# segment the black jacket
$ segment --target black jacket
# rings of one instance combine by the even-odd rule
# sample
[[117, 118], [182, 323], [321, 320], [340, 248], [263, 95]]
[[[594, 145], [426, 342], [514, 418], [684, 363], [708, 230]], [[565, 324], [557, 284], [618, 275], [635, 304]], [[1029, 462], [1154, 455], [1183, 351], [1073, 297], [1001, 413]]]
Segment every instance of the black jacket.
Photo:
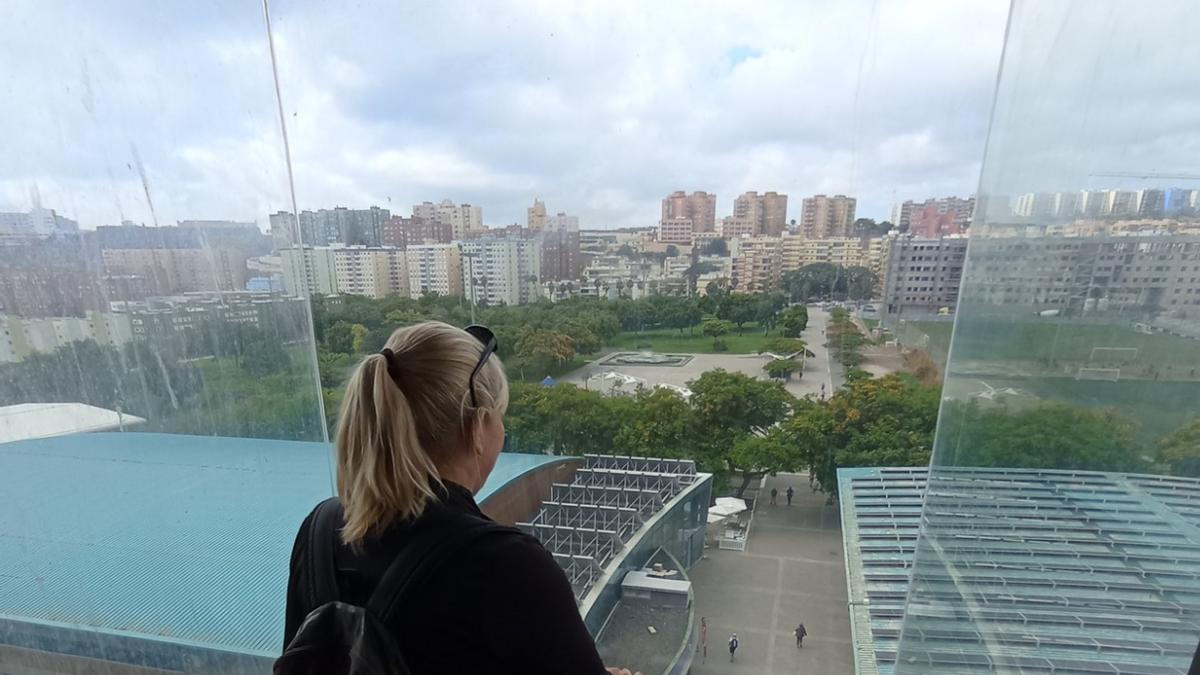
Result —
[[[411, 598], [396, 627], [398, 641], [413, 675], [468, 675], [472, 673], [538, 675], [605, 675], [605, 670], [579, 613], [569, 582], [555, 561], [536, 539], [521, 533], [477, 538], [434, 573]], [[367, 541], [358, 552], [338, 541], [336, 554], [340, 600], [363, 606], [395, 556], [408, 541], [409, 525], [398, 525]], [[285, 646], [313, 607], [304, 606], [304, 562], [312, 513], [301, 526], [292, 552], [286, 611]], [[448, 490], [441, 502], [431, 503], [428, 510], [442, 509], [464, 518], [486, 519], [466, 489], [447, 482]]]

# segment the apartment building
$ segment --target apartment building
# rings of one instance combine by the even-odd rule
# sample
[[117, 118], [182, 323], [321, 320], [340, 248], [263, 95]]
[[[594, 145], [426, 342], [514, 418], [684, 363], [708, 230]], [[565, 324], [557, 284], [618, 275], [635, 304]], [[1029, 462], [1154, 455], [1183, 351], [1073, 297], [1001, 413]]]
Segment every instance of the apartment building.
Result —
[[754, 191], [749, 191], [739, 196], [735, 199], [732, 217], [736, 221], [748, 221], [754, 223], [754, 235], [767, 236], [780, 236], [787, 227], [787, 195], [770, 191], [760, 195]]
[[410, 297], [417, 298], [428, 293], [449, 296], [463, 296], [463, 272], [459, 246], [456, 242], [449, 244], [428, 244], [409, 246], [406, 251], [406, 260], [409, 277], [409, 289]]
[[456, 205], [448, 198], [436, 204], [428, 201], [413, 206], [413, 216], [431, 222], [443, 223], [451, 228], [451, 239], [456, 240], [464, 238], [468, 232], [484, 230], [481, 207], [474, 206], [467, 204]]
[[886, 249], [886, 240], [882, 238], [847, 238], [813, 239], [793, 235], [781, 237], [782, 272], [791, 271], [812, 263], [828, 263], [845, 267], [856, 266], [864, 267], [879, 273], [882, 266], [882, 258]]
[[921, 202], [909, 200], [894, 205], [891, 214], [891, 222], [902, 232], [907, 232], [917, 237], [932, 238], [943, 235], [960, 234], [966, 231], [970, 224], [975, 208], [975, 197], [963, 198], [955, 196], [940, 198], [931, 198]]
[[167, 295], [198, 291], [226, 290], [230, 291], [243, 289], [247, 278], [246, 253], [240, 250], [224, 248], [106, 248], [101, 251], [104, 273], [110, 276], [137, 276], [145, 279], [155, 295]]
[[814, 239], [845, 238], [850, 236], [855, 219], [856, 199], [842, 195], [827, 196], [823, 195], [816, 195], [802, 200], [802, 213], [800, 231], [805, 237]]
[[781, 237], [753, 237], [740, 240], [737, 253], [732, 259], [732, 271], [733, 289], [739, 292], [768, 292], [778, 288], [782, 271], [782, 252]]
[[1065, 315], [1111, 312], [1143, 317], [1166, 313], [1181, 317], [1200, 317], [1200, 234], [1168, 235], [1156, 232], [1070, 236], [1048, 236], [1014, 232], [1014, 236], [977, 238], [972, 244], [972, 263], [964, 285], [963, 302], [1041, 309], [1058, 309]]
[[395, 295], [410, 296], [409, 280], [405, 250], [397, 248], [368, 247], [333, 248], [334, 279], [338, 293], [378, 298]]
[[927, 239], [901, 235], [890, 242], [884, 274], [883, 304], [886, 312], [892, 315], [933, 315], [945, 308], [954, 309], [958, 301], [968, 241], [966, 237], [956, 236]]
[[688, 244], [692, 243], [694, 223], [690, 218], [667, 218], [659, 221], [657, 237], [659, 242], [677, 244]]
[[694, 233], [704, 233], [716, 231], [716, 195], [701, 191], [697, 191], [689, 195], [684, 191], [676, 191], [662, 200], [661, 220], [682, 219], [688, 219], [692, 221]]
[[541, 248], [538, 240], [510, 237], [485, 236], [480, 238], [460, 242], [461, 268], [461, 288], [465, 290], [466, 297], [492, 305], [517, 305], [533, 301], [540, 296], [541, 276]]

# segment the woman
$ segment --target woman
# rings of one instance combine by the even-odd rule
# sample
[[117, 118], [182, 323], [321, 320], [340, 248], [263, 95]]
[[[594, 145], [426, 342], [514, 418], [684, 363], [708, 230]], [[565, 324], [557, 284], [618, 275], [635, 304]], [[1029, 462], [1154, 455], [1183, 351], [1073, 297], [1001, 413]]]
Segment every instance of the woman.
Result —
[[[491, 331], [476, 325], [464, 330], [431, 321], [395, 331], [381, 352], [366, 357], [349, 379], [336, 430], [336, 478], [342, 525], [333, 549], [338, 600], [363, 607], [390, 564], [405, 547], [415, 527], [431, 524], [447, 534], [488, 521], [473, 500], [495, 465], [504, 440], [503, 416], [508, 402], [507, 383]], [[552, 558], [535, 538], [508, 529], [469, 540], [405, 595], [395, 620], [389, 624], [407, 666], [414, 675], [462, 673], [580, 674], [629, 673], [604, 667], [579, 614], [569, 582]], [[292, 555], [284, 644], [289, 643], [310, 611], [305, 599], [311, 580], [305, 567], [313, 514], [301, 526]]]

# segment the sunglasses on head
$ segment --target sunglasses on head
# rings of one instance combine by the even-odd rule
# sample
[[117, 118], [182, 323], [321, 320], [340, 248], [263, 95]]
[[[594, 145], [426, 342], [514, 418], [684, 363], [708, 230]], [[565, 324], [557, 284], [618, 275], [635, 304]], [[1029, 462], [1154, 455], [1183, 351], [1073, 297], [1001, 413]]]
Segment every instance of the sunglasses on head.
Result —
[[469, 389], [472, 408], [478, 407], [475, 381], [476, 377], [491, 356], [498, 348], [497, 340], [492, 330], [484, 326], [478, 325], [469, 325], [464, 330], [469, 334], [477, 339], [484, 347], [483, 351], [469, 378]]

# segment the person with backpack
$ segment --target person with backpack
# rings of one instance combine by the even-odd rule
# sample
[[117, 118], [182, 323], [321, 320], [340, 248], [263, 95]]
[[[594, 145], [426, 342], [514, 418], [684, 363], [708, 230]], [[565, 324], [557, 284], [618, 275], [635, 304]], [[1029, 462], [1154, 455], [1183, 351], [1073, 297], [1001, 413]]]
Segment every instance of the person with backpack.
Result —
[[290, 562], [283, 654], [275, 663], [274, 675], [502, 673], [536, 675], [630, 673], [626, 670], [605, 668], [578, 611], [572, 588], [560, 567], [535, 538], [491, 521], [473, 500], [495, 465], [505, 437], [503, 418], [508, 402], [508, 387], [493, 331], [478, 325], [462, 330], [437, 321], [396, 329], [380, 352], [365, 357], [348, 380], [334, 435], [337, 497], [322, 501], [300, 525]]
[[739, 645], [739, 641], [736, 633], [733, 633], [730, 638], [728, 642], [728, 646], [730, 655], [730, 662], [733, 662], [735, 657], [735, 653]]
[[776, 505], [777, 503], [778, 489], [772, 486], [770, 493], [770, 505]]

